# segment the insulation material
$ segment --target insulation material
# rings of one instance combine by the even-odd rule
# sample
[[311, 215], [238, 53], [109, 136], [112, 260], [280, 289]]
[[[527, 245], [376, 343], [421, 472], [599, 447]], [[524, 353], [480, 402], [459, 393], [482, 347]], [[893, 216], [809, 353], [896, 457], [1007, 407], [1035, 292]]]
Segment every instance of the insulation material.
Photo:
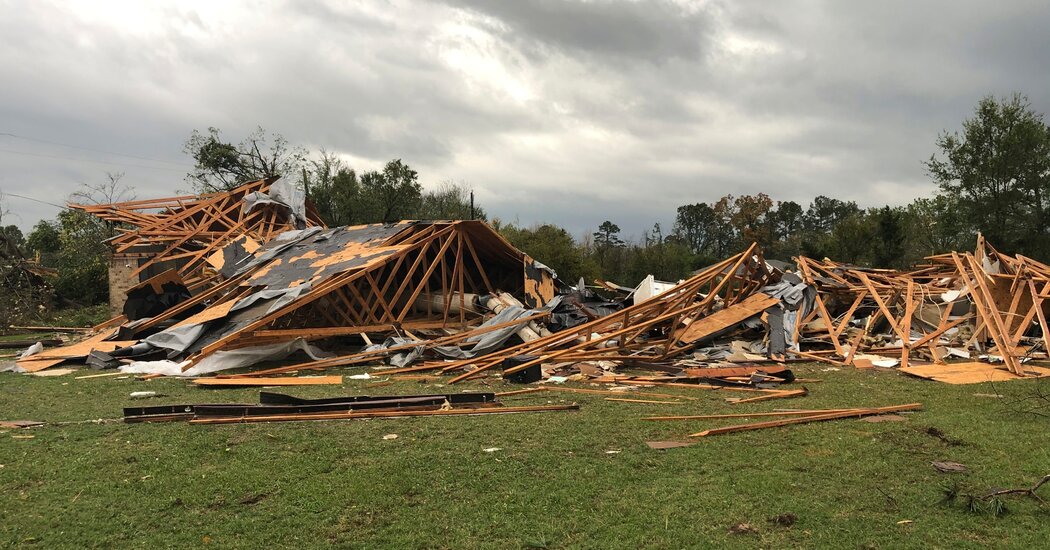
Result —
[[299, 338], [289, 342], [221, 351], [211, 354], [187, 370], [183, 370], [189, 362], [161, 361], [153, 361], [135, 362], [119, 368], [121, 372], [129, 373], [192, 377], [205, 375], [217, 372], [251, 366], [261, 362], [283, 359], [298, 351], [302, 351], [313, 360], [323, 359], [331, 355]]

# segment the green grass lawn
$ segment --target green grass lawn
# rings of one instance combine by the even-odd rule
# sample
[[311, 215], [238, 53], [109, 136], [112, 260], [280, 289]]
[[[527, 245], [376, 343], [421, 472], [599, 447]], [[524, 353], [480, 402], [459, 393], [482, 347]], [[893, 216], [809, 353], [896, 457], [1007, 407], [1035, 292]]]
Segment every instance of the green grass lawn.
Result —
[[[943, 486], [955, 481], [977, 492], [996, 487], [1026, 487], [1050, 471], [1050, 420], [1020, 415], [1007, 406], [1010, 399], [1049, 382], [1022, 381], [996, 385], [952, 386], [910, 378], [893, 371], [823, 371], [823, 365], [798, 366], [795, 373], [824, 381], [809, 383], [809, 397], [733, 406], [722, 393], [662, 388], [651, 391], [699, 396], [699, 400], [676, 404], [614, 403], [594, 394], [542, 393], [505, 398], [509, 405], [580, 402], [581, 411], [477, 417], [447, 417], [208, 426], [183, 424], [72, 423], [0, 432], [0, 546], [81, 547], [227, 547], [562, 548], [804, 547], [869, 548], [1045, 547], [1050, 537], [1050, 510], [1029, 499], [1009, 499], [1009, 513], [996, 517], [938, 504]], [[3, 373], [0, 377], [0, 420], [29, 419], [58, 423], [117, 418], [127, 404], [256, 402], [258, 390], [205, 390], [178, 380], [40, 378]], [[892, 405], [918, 401], [926, 407], [901, 422], [872, 423], [851, 419], [703, 438], [690, 447], [658, 451], [647, 448], [645, 440], [683, 439], [686, 434], [732, 421], [644, 422], [641, 417], [652, 414], [695, 414], [769, 411], [780, 407], [825, 408]], [[369, 389], [366, 381], [349, 381], [345, 385], [289, 388], [288, 393], [305, 397], [443, 392], [446, 387], [409, 382]], [[934, 459], [962, 462], [970, 472], [942, 475], [929, 466]], [[451, 387], [449, 391], [518, 389], [495, 382]], [[131, 402], [129, 392], [155, 390], [164, 397]], [[779, 526], [768, 519], [788, 512], [798, 517], [792, 526]], [[731, 534], [729, 528], [743, 522], [754, 527], [750, 534]], [[928, 435], [932, 426], [946, 437]]]

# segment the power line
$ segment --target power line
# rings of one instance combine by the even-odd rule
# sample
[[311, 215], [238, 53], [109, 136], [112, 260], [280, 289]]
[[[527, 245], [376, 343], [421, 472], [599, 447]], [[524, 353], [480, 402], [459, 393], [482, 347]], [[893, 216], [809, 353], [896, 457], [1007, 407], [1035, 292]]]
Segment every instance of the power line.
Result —
[[60, 205], [42, 200], [8, 192], [2, 192], [2, 196], [8, 196], [20, 198], [48, 205], [57, 207], [63, 209], [68, 207], [64, 205]]
[[83, 162], [122, 167], [133, 167], [149, 169], [173, 171], [178, 172], [184, 172], [185, 170], [171, 167], [153, 166], [134, 164], [125, 164], [112, 162], [70, 157], [66, 157], [58, 155], [51, 155], [39, 153], [34, 153], [4, 149], [0, 149], [0, 152], [29, 156], [79, 162]]
[[29, 137], [7, 132], [0, 132], [0, 136], [6, 136], [28, 141], [87, 151], [148, 161], [170, 164], [185, 167], [189, 167], [186, 163], [127, 154], [85, 147]]

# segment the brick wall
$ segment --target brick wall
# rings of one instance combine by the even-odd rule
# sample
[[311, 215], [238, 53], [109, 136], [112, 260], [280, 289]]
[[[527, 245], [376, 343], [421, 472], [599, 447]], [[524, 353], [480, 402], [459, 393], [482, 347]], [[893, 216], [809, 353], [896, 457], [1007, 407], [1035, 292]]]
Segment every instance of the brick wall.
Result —
[[131, 275], [139, 264], [138, 259], [119, 255], [115, 255], [110, 258], [108, 271], [109, 291], [109, 306], [113, 316], [121, 314], [126, 298], [126, 291], [137, 284], [140, 278]]

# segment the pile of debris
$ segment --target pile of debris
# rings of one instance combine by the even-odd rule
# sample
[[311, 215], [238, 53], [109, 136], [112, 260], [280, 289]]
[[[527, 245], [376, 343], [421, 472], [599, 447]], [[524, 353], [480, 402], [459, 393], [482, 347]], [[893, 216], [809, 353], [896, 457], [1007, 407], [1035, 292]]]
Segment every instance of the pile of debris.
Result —
[[[818, 290], [814, 303], [816, 307], [804, 314], [796, 334], [813, 350], [799, 355], [855, 366], [900, 366], [905, 372], [952, 381], [985, 381], [991, 373], [999, 379], [1050, 375], [1050, 370], [1023, 364], [1032, 360], [1047, 358], [1048, 343], [1047, 312], [1044, 303], [1050, 289], [1050, 266], [1026, 257], [1001, 254], [979, 236], [975, 252], [954, 252], [928, 257], [926, 263], [908, 271], [870, 269], [805, 258], [796, 259], [803, 280]], [[970, 368], [940, 367], [949, 358], [968, 359]], [[997, 373], [975, 361], [979, 359], [1002, 364], [1006, 369]]]
[[[647, 279], [626, 299], [603, 298], [581, 283], [571, 287], [481, 221], [419, 221], [327, 228], [303, 196], [270, 180], [261, 180], [221, 194], [79, 208], [126, 226], [113, 243], [117, 251], [136, 250], [149, 257], [143, 266], [162, 265], [170, 268], [129, 290], [125, 315], [99, 326], [97, 335], [75, 346], [42, 352], [18, 363], [25, 370], [38, 370], [69, 359], [86, 359], [93, 366], [154, 375], [199, 376], [242, 368], [220, 377], [245, 378], [367, 364], [383, 375], [443, 374], [453, 383], [499, 373], [507, 380], [525, 382], [583, 379], [609, 383], [684, 384], [722, 388], [735, 386], [785, 398], [805, 392], [770, 387], [793, 379], [783, 362], [816, 360], [861, 367], [943, 368], [948, 357], [1001, 361], [1006, 369], [982, 366], [1008, 378], [1050, 374], [1025, 362], [1047, 356], [1045, 298], [1050, 290], [1050, 267], [1028, 258], [1003, 255], [979, 239], [975, 253], [951, 253], [928, 258], [928, 263], [909, 271], [876, 270], [798, 257], [796, 269], [765, 260], [756, 244], [673, 285]], [[269, 368], [259, 364], [303, 351], [310, 361]], [[596, 289], [623, 289], [603, 281]]]

